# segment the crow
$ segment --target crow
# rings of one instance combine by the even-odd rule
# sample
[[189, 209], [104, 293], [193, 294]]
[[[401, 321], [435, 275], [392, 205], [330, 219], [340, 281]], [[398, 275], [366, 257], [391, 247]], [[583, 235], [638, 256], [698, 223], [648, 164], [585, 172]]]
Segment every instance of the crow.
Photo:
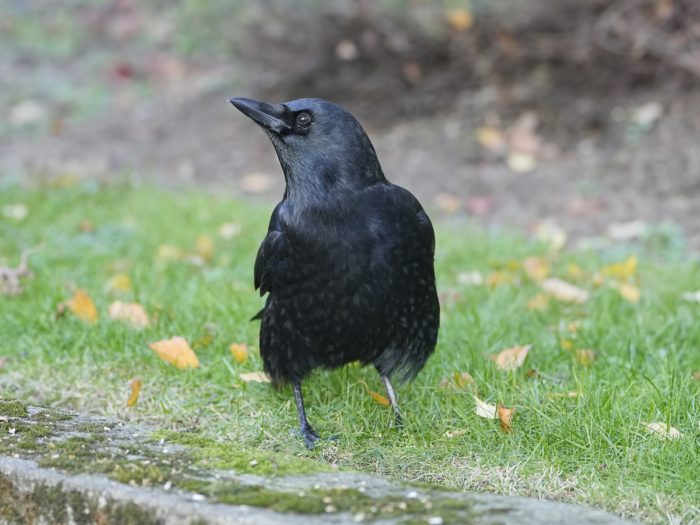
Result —
[[274, 105], [238, 97], [229, 100], [237, 109], [261, 126], [272, 142], [284, 174], [286, 186], [283, 198], [272, 213], [267, 234], [260, 247], [254, 266], [254, 284], [262, 296], [268, 293], [264, 307], [253, 319], [261, 319], [259, 347], [265, 370], [274, 385], [292, 384], [302, 437], [308, 449], [320, 438], [307, 420], [301, 389], [302, 380], [317, 367], [335, 368], [355, 361], [374, 365], [384, 384], [399, 427], [403, 423], [391, 379], [408, 380], [415, 378], [435, 349], [439, 325], [439, 310], [434, 271], [435, 238], [431, 221], [417, 199], [406, 189], [387, 182], [374, 148], [362, 126], [349, 112], [327, 100], [307, 98]]

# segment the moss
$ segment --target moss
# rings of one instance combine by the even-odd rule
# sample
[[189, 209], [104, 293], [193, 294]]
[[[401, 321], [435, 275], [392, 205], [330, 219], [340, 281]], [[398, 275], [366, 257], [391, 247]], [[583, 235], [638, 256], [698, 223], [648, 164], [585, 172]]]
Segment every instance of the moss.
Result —
[[13, 417], [28, 417], [28, 405], [18, 400], [12, 399], [0, 399], [0, 416]]
[[123, 483], [134, 483], [144, 486], [156, 483], [162, 483], [169, 479], [170, 475], [171, 469], [163, 465], [151, 463], [145, 464], [137, 462], [130, 462], [126, 463], [116, 463], [111, 471], [107, 473], [110, 478]]
[[303, 474], [332, 471], [328, 465], [305, 458], [265, 451], [255, 451], [241, 448], [240, 444], [232, 442], [228, 443], [220, 442], [197, 433], [190, 432], [159, 431], [152, 434], [151, 438], [157, 441], [162, 439], [168, 442], [187, 446], [195, 462], [203, 467], [233, 470], [238, 473], [252, 473], [262, 475]]
[[101, 434], [105, 432], [103, 424], [96, 423], [90, 422], [85, 423], [80, 423], [76, 428], [77, 432], [92, 434]]

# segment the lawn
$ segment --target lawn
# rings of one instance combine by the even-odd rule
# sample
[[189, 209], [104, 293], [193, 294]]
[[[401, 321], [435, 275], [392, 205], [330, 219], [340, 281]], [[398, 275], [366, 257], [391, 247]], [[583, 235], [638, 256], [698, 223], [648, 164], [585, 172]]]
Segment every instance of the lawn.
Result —
[[[374, 370], [355, 367], [318, 372], [304, 384], [310, 420], [320, 434], [341, 436], [308, 452], [300, 439], [290, 436], [298, 424], [289, 389], [275, 392], [269, 385], [241, 380], [240, 374], [262, 370], [256, 350], [258, 323], [248, 321], [263, 303], [252, 288], [252, 265], [273, 205], [247, 202], [196, 190], [175, 192], [146, 187], [64, 179], [26, 189], [10, 181], [0, 184], [0, 266], [15, 266], [24, 247], [41, 247], [28, 259], [35, 276], [24, 281], [24, 291], [18, 296], [0, 296], [0, 356], [7, 358], [0, 376], [0, 390], [36, 403], [110, 414], [174, 430], [194, 430], [229, 444], [311, 458], [334, 465], [460, 489], [541, 497], [598, 506], [647, 523], [687, 523], [697, 518], [700, 498], [700, 382], [694, 373], [700, 370], [700, 303], [682, 298], [683, 293], [700, 289], [700, 265], [661, 235], [639, 243], [573, 251], [503, 232], [487, 232], [458, 219], [438, 221], [436, 265], [442, 305], [442, 324], [437, 352], [414, 383], [397, 387], [406, 423], [404, 430], [391, 430], [392, 413], [369, 392], [383, 392]], [[187, 339], [200, 360], [200, 368], [181, 370], [161, 360], [147, 344], [177, 335]], [[108, 306], [115, 301], [140, 303], [151, 318], [150, 326], [140, 330], [108, 317]], [[540, 294], [542, 277], [563, 278], [590, 293], [581, 304]], [[515, 408], [511, 433], [475, 413], [475, 393], [483, 401]], [[490, 357], [504, 349], [526, 344], [533, 345], [521, 368], [502, 372]], [[91, 324], [60, 305], [83, 289], [95, 302], [99, 318]], [[643, 422], [671, 425], [682, 434], [672, 440], [646, 429]], [[249, 359], [239, 364], [228, 349], [233, 342], [249, 345]], [[137, 404], [127, 407], [130, 380], [139, 377], [143, 384]], [[474, 380], [454, 381], [454, 375], [465, 372]]]

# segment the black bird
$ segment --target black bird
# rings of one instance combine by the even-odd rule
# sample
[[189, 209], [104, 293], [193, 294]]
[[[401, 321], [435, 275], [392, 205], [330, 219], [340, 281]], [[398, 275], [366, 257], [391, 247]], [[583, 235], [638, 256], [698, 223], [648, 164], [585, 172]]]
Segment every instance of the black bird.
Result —
[[286, 187], [282, 201], [273, 210], [267, 235], [258, 251], [254, 269], [255, 288], [268, 295], [263, 309], [254, 318], [261, 319], [260, 348], [265, 370], [275, 385], [292, 383], [303, 440], [310, 449], [319, 438], [306, 418], [300, 382], [316, 367], [337, 367], [355, 361], [376, 366], [385, 386], [399, 426], [402, 422], [391, 379], [413, 380], [435, 348], [439, 324], [439, 308], [434, 275], [434, 234], [431, 222], [417, 199], [407, 190], [387, 182], [373, 146], [358, 120], [336, 104], [320, 99], [302, 99], [274, 105], [243, 98], [232, 98], [229, 102], [262, 127], [273, 144], [284, 173]]

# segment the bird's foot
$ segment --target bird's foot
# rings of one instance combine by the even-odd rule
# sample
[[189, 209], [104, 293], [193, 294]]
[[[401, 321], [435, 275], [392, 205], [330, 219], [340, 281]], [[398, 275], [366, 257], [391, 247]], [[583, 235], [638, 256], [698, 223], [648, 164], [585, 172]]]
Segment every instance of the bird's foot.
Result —
[[305, 444], [308, 449], [313, 449], [315, 445], [315, 442], [321, 439], [320, 437], [314, 430], [311, 426], [305, 426], [300, 429], [301, 436]]
[[400, 412], [396, 411], [398, 412], [395, 412], [394, 427], [395, 429], [399, 430], [404, 428], [404, 421], [402, 416]]

